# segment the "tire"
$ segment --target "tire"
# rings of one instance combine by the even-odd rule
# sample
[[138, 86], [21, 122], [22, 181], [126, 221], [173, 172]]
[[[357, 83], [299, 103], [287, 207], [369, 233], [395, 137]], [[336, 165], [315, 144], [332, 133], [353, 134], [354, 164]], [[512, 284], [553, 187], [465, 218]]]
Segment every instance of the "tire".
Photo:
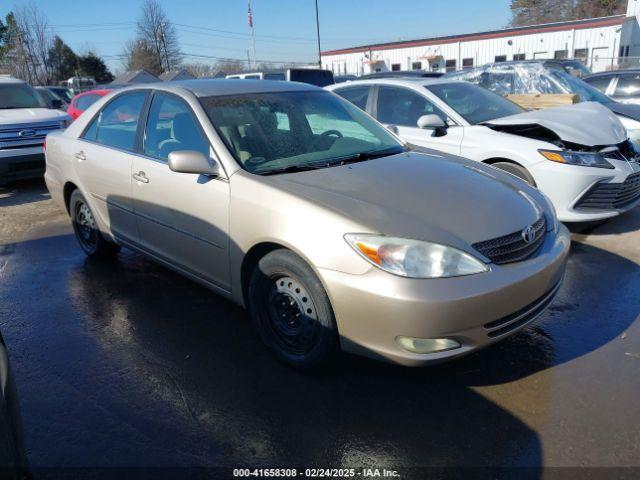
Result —
[[535, 181], [529, 172], [523, 167], [519, 165], [513, 163], [507, 162], [497, 162], [490, 165], [507, 172], [521, 179], [530, 185], [536, 187]]
[[102, 235], [98, 228], [91, 210], [86, 200], [80, 191], [76, 189], [71, 195], [69, 205], [69, 210], [75, 235], [80, 246], [88, 257], [100, 259], [109, 259], [114, 257], [120, 250], [120, 246], [106, 240]]
[[251, 317], [261, 339], [270, 351], [282, 362], [290, 366], [301, 369], [313, 369], [330, 362], [337, 351], [338, 335], [334, 314], [328, 297], [319, 279], [309, 265], [293, 252], [285, 249], [279, 249], [269, 253], [260, 260], [252, 273], [248, 289], [248, 306]]

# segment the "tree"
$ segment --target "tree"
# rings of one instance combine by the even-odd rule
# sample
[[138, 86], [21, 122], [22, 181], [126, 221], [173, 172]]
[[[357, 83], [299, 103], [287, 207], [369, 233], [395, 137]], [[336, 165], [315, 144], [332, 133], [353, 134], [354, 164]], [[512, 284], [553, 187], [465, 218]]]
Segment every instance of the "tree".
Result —
[[574, 18], [592, 18], [622, 14], [626, 12], [627, 0], [578, 0], [575, 9]]
[[125, 47], [124, 60], [125, 69], [129, 71], [133, 70], [144, 69], [156, 75], [161, 74], [163, 70], [159, 58], [154, 52], [153, 48], [143, 39], [138, 39], [128, 42]]
[[522, 26], [597, 17], [621, 14], [625, 12], [626, 0], [511, 0], [510, 6], [512, 14], [511, 26]]
[[80, 75], [85, 76], [93, 77], [97, 83], [107, 83], [113, 81], [114, 77], [107, 67], [103, 59], [90, 50], [86, 55], [82, 55], [77, 58], [78, 68]]
[[218, 60], [215, 65], [215, 69], [220, 73], [227, 75], [231, 74], [240, 73], [246, 71], [246, 65], [242, 61], [231, 59]]
[[160, 65], [160, 72], [173, 70], [181, 64], [182, 56], [175, 28], [157, 0], [145, 0], [142, 6], [142, 14], [137, 23], [137, 31], [138, 39], [144, 42], [148, 50], [154, 57], [156, 63]]
[[78, 57], [75, 53], [60, 37], [56, 35], [53, 41], [53, 44], [48, 54], [48, 62], [50, 66], [52, 75], [52, 81], [57, 82], [75, 76], [78, 68]]

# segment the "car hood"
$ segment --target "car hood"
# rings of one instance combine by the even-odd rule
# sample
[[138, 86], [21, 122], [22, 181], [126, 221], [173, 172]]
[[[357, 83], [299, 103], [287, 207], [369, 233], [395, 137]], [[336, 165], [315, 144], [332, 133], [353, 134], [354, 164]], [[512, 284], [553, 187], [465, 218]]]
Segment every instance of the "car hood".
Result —
[[341, 214], [369, 231], [386, 235], [443, 243], [469, 251], [471, 244], [518, 231], [535, 222], [544, 210], [537, 199], [539, 194], [519, 179], [496, 169], [458, 157], [408, 152], [363, 162], [304, 172], [263, 177], [271, 185]]
[[[590, 146], [613, 145], [623, 142], [627, 137], [627, 131], [613, 112], [608, 108], [596, 102], [583, 102], [581, 103], [546, 109], [525, 112], [496, 119], [483, 123], [497, 130], [528, 136], [513, 127], [538, 125], [552, 132], [561, 140], [577, 144]], [[505, 127], [510, 129], [505, 131]]]
[[5, 124], [11, 124], [32, 123], [48, 121], [55, 121], [64, 119], [69, 116], [64, 112], [56, 110], [44, 108], [26, 108], [24, 109], [0, 109], [0, 125]]

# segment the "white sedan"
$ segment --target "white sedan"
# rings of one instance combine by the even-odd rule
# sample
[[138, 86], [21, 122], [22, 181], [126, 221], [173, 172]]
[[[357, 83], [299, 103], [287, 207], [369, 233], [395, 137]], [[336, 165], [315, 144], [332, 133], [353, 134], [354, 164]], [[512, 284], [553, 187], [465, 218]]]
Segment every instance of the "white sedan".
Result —
[[376, 118], [408, 143], [466, 157], [507, 171], [537, 187], [552, 200], [560, 220], [568, 222], [593, 221], [614, 217], [640, 203], [640, 164], [636, 149], [627, 137], [625, 128], [611, 111], [597, 103], [589, 102], [538, 111], [526, 111], [515, 104], [481, 87], [462, 81], [431, 79], [379, 79], [338, 84], [326, 88], [350, 101]]

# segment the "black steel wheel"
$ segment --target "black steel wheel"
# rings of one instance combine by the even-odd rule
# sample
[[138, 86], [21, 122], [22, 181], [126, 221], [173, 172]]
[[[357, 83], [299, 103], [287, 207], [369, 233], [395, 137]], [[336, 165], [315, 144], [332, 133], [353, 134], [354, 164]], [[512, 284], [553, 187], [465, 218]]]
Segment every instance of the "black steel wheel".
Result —
[[278, 359], [289, 365], [299, 368], [313, 368], [329, 361], [335, 352], [337, 345], [337, 330], [333, 313], [328, 297], [321, 283], [313, 271], [299, 256], [288, 250], [274, 250], [261, 259], [253, 272], [248, 289], [248, 303], [253, 322], [263, 342]]
[[120, 246], [106, 240], [101, 234], [92, 211], [84, 197], [79, 190], [75, 190], [72, 194], [70, 199], [69, 208], [75, 235], [82, 249], [88, 256], [96, 258], [107, 258], [112, 257], [119, 252]]

